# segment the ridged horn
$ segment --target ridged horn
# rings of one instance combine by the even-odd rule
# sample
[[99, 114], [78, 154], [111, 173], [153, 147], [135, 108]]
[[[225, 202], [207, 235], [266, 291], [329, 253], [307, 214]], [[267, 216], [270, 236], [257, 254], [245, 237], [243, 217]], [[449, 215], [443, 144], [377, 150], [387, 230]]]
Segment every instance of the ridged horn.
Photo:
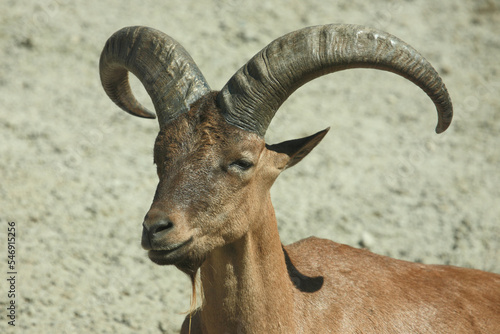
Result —
[[137, 26], [123, 28], [112, 35], [106, 43], [100, 58], [100, 78], [105, 91], [112, 101], [125, 111], [138, 117], [155, 118], [155, 114], [150, 111], [139, 103], [134, 96], [131, 90], [128, 78], [128, 72], [132, 72], [142, 83], [151, 98], [156, 111], [160, 127], [174, 119], [179, 115], [189, 110], [189, 106], [202, 96], [210, 91], [209, 86], [196, 64], [184, 48], [171, 37], [155, 29]]
[[276, 112], [283, 102], [298, 88], [309, 81], [323, 75], [351, 68], [373, 68], [393, 72], [408, 79], [423, 89], [435, 104], [438, 115], [437, 133], [444, 132], [451, 122], [453, 112], [451, 100], [445, 86], [437, 72], [427, 60], [409, 45], [394, 36], [378, 30], [361, 26], [360, 25], [328, 25], [305, 28], [288, 34], [275, 40], [257, 54], [235, 73], [218, 95], [218, 102], [228, 123], [263, 136]]

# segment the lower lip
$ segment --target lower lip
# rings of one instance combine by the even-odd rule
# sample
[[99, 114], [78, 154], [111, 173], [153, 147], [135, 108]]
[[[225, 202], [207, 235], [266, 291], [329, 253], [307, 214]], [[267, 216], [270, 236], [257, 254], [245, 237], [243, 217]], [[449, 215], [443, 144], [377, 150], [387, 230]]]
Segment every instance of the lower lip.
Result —
[[151, 260], [156, 263], [163, 264], [170, 264], [174, 262], [179, 259], [177, 259], [171, 258], [175, 255], [172, 255], [176, 253], [192, 242], [192, 238], [187, 241], [171, 249], [167, 250], [149, 250], [148, 255]]

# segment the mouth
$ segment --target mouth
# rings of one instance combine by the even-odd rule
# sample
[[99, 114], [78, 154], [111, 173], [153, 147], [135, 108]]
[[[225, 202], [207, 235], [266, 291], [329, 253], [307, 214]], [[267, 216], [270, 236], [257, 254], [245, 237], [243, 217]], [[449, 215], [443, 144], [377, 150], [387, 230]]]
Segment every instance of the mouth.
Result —
[[148, 256], [150, 260], [157, 264], [161, 265], [165, 265], [174, 264], [182, 260], [186, 254], [188, 247], [193, 241], [193, 237], [192, 237], [186, 241], [179, 243], [170, 245], [162, 249], [154, 250], [148, 250]]

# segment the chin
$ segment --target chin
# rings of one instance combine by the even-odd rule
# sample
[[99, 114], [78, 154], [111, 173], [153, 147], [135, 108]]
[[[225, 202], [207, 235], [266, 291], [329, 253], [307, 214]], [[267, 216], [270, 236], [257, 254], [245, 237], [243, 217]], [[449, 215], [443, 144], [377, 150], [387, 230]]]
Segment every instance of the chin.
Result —
[[154, 263], [158, 265], [174, 265], [180, 270], [190, 276], [194, 277], [196, 273], [203, 263], [206, 257], [206, 256], [198, 254], [192, 251], [184, 252], [159, 251], [153, 250], [149, 250], [148, 255], [149, 259]]
[[200, 258], [192, 259], [186, 259], [175, 264], [176, 267], [183, 272], [189, 276], [193, 279], [194, 279], [198, 270], [201, 266], [203, 263], [205, 259], [205, 257], [198, 257]]

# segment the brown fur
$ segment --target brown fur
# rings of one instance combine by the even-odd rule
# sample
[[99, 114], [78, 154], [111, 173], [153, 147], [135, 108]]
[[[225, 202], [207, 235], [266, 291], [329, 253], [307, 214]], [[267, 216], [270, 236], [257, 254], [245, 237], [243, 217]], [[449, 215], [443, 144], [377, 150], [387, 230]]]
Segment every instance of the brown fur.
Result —
[[308, 238], [285, 247], [281, 244], [270, 194], [271, 185], [283, 170], [296, 164], [319, 143], [327, 131], [298, 140], [267, 146], [261, 137], [227, 124], [216, 107], [215, 92], [199, 100], [190, 111], [162, 128], [155, 145], [155, 159], [160, 180], [153, 203], [144, 221], [143, 243], [154, 263], [173, 264], [193, 277], [200, 270], [204, 298], [202, 307], [186, 318], [181, 333], [384, 333], [495, 333], [500, 331], [500, 275], [480, 271], [446, 266], [433, 266], [400, 261], [322, 239]]

